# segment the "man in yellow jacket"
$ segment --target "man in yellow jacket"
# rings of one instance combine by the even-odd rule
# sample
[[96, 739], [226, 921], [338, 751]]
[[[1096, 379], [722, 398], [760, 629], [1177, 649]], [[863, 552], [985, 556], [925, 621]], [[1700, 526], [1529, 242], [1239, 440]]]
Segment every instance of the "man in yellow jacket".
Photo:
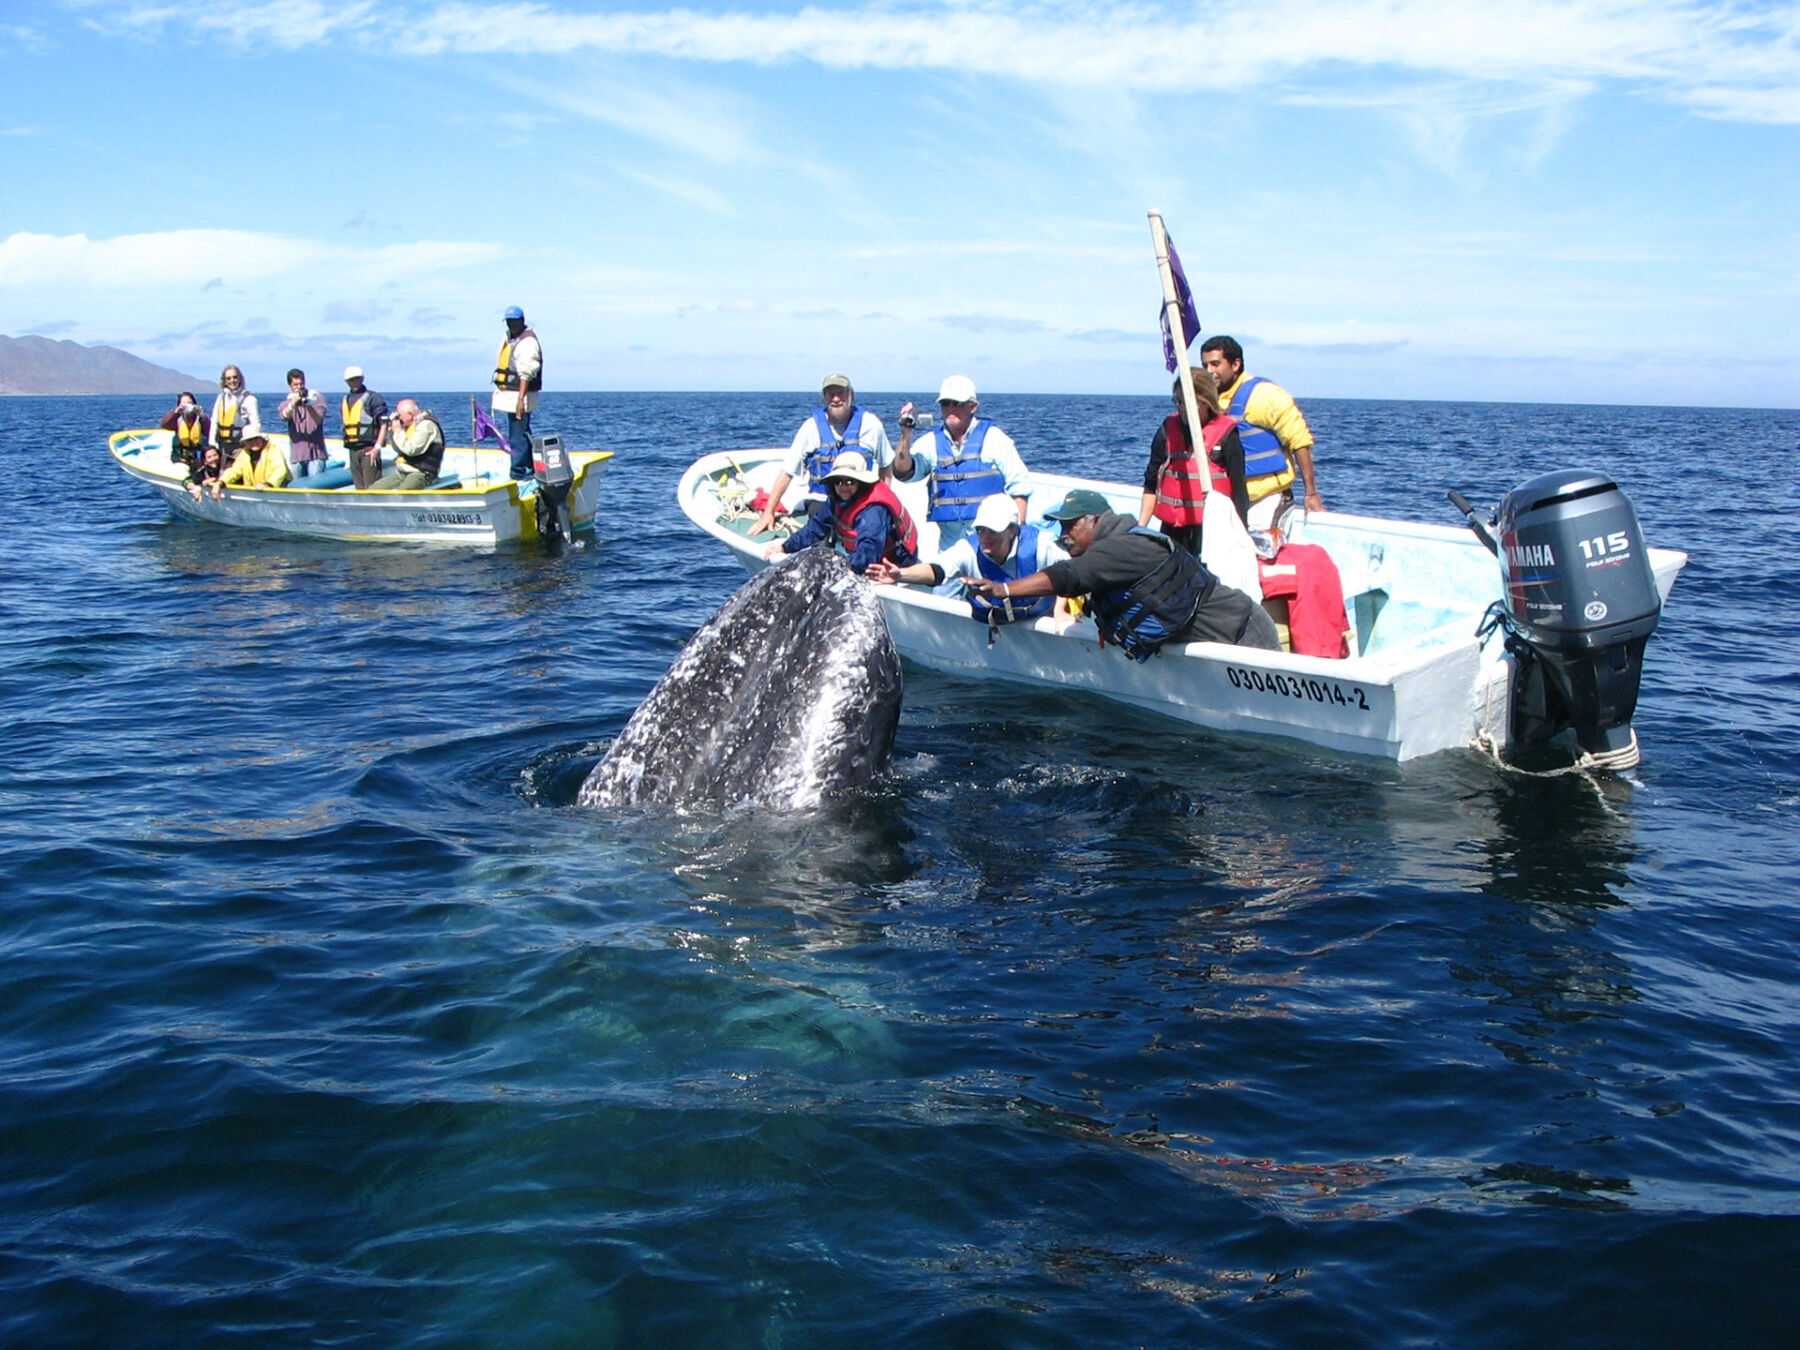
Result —
[[1326, 509], [1315, 483], [1312, 453], [1315, 438], [1291, 396], [1272, 381], [1245, 373], [1243, 347], [1233, 338], [1221, 335], [1207, 339], [1201, 350], [1202, 366], [1213, 375], [1224, 411], [1239, 424], [1239, 435], [1244, 449], [1246, 486], [1251, 505], [1247, 524], [1251, 530], [1267, 530], [1277, 525], [1282, 510], [1293, 503], [1291, 487], [1297, 472], [1304, 485], [1304, 506], [1309, 511]]
[[243, 430], [238, 455], [211, 488], [212, 497], [217, 500], [222, 496], [223, 488], [230, 486], [279, 488], [288, 484], [291, 474], [287, 461], [280, 451], [272, 447], [258, 425], [252, 423]]

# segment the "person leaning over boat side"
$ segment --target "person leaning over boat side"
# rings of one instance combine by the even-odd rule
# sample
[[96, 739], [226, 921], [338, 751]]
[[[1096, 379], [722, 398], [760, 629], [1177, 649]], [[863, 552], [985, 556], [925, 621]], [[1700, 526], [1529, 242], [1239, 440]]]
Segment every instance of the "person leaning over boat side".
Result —
[[326, 411], [322, 396], [307, 387], [305, 373], [296, 367], [287, 372], [288, 395], [279, 406], [278, 413], [286, 423], [289, 439], [288, 458], [295, 480], [325, 471], [327, 463], [324, 428]]
[[203, 447], [197, 461], [189, 466], [188, 476], [183, 484], [191, 497], [197, 501], [217, 486], [222, 475], [223, 467], [218, 447], [209, 444]]
[[1234, 421], [1221, 413], [1218, 392], [1210, 374], [1201, 367], [1190, 370], [1191, 382], [1202, 423], [1203, 455], [1196, 457], [1190, 444], [1179, 377], [1174, 386], [1175, 412], [1166, 418], [1153, 436], [1138, 522], [1147, 527], [1154, 516], [1162, 532], [1196, 556], [1200, 556], [1205, 494], [1210, 490], [1222, 492], [1231, 500], [1240, 520], [1246, 520], [1249, 505], [1243, 463], [1243, 449]]
[[1047, 518], [1062, 521], [1062, 541], [1071, 556], [1017, 582], [971, 581], [968, 585], [994, 601], [1044, 595], [1087, 596], [1103, 643], [1112, 642], [1133, 660], [1144, 661], [1170, 643], [1213, 641], [1276, 650], [1280, 643], [1273, 621], [1252, 598], [1218, 581], [1198, 559], [1162, 534], [1137, 525], [1132, 517], [1114, 512], [1098, 492], [1076, 488]]
[[493, 379], [492, 411], [508, 415], [507, 431], [511, 452], [511, 477], [515, 480], [529, 479], [535, 474], [531, 441], [531, 414], [537, 405], [542, 385], [542, 348], [534, 331], [526, 326], [522, 309], [513, 305], [505, 311], [506, 336], [499, 349]]
[[1202, 364], [1214, 379], [1224, 411], [1237, 422], [1244, 449], [1246, 484], [1252, 507], [1246, 523], [1253, 532], [1277, 527], [1282, 512], [1294, 502], [1291, 486], [1297, 471], [1303, 482], [1305, 508], [1312, 512], [1326, 509], [1316, 487], [1312, 451], [1315, 441], [1306, 421], [1289, 393], [1269, 380], [1244, 373], [1244, 351], [1232, 337], [1221, 335], [1207, 339], [1201, 346]]
[[184, 391], [178, 397], [178, 405], [161, 419], [160, 428], [171, 432], [171, 461], [188, 466], [191, 481], [194, 467], [202, 460], [201, 449], [209, 443], [210, 419], [198, 406], [194, 393]]
[[389, 424], [388, 406], [383, 396], [365, 386], [363, 369], [352, 365], [343, 372], [348, 390], [340, 405], [343, 444], [351, 467], [354, 486], [359, 489], [371, 487], [381, 476], [381, 449]]
[[[996, 582], [1013, 583], [1066, 557], [1050, 530], [1018, 521], [1015, 501], [1001, 492], [983, 499], [977, 511], [974, 534], [958, 541], [931, 561], [902, 566], [878, 560], [865, 573], [876, 584], [910, 583], [938, 587], [958, 579], [985, 577]], [[1068, 612], [1060, 599], [1052, 595], [994, 601], [979, 593], [968, 595], [973, 616], [978, 622], [1003, 624]]]
[[222, 368], [220, 379], [221, 392], [216, 398], [211, 412], [212, 442], [220, 449], [222, 458], [230, 459], [236, 455], [246, 427], [260, 423], [258, 402], [255, 395], [247, 392], [241, 371], [234, 364]]
[[847, 447], [860, 446], [883, 477], [888, 476], [894, 453], [881, 420], [871, 412], [854, 404], [854, 390], [847, 375], [827, 375], [821, 385], [821, 405], [798, 427], [781, 470], [769, 491], [768, 501], [750, 532], [755, 535], [772, 529], [784, 495], [792, 480], [804, 473], [809, 476], [809, 489], [799, 514], [806, 514], [829, 500], [824, 479], [837, 455]]
[[985, 497], [1000, 491], [1016, 499], [1019, 519], [1024, 519], [1030, 487], [1027, 470], [1012, 439], [995, 425], [976, 416], [979, 406], [975, 385], [967, 376], [953, 375], [943, 381], [938, 398], [941, 423], [914, 448], [914, 405], [909, 402], [900, 409], [901, 437], [893, 458], [893, 476], [902, 483], [930, 476], [928, 519], [939, 526], [939, 553], [970, 533], [978, 506]]
[[390, 426], [389, 442], [394, 452], [393, 470], [372, 484], [371, 489], [413, 491], [429, 488], [438, 480], [445, 449], [445, 441], [441, 426], [430, 410], [419, 410], [415, 400], [408, 398], [396, 403]]
[[239, 486], [250, 488], [283, 487], [290, 479], [290, 470], [281, 452], [270, 445], [259, 424], [253, 422], [243, 428], [236, 457], [210, 489], [215, 500], [221, 498], [224, 487]]
[[903, 505], [861, 452], [849, 449], [839, 454], [827, 474], [825, 482], [833, 497], [828, 508], [815, 510], [806, 525], [786, 539], [769, 543], [762, 552], [765, 560], [823, 543], [836, 542], [845, 550], [851, 570], [861, 575], [877, 562], [885, 560], [904, 567], [918, 562], [916, 529]]

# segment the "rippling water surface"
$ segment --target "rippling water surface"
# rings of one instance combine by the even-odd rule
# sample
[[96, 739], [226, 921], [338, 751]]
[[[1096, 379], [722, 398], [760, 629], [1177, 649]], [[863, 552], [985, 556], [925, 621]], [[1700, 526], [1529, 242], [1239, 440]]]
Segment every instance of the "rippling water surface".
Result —
[[[1652, 540], [1693, 554], [1649, 652], [1636, 783], [1517, 776], [1466, 752], [1396, 766], [1206, 735], [1081, 698], [964, 682], [911, 668], [892, 781], [858, 808], [806, 821], [595, 813], [572, 805], [578, 781], [684, 642], [744, 575], [673, 506], [678, 471], [704, 450], [784, 442], [808, 406], [800, 396], [550, 396], [544, 423], [616, 452], [597, 545], [552, 556], [320, 542], [185, 523], [110, 465], [104, 435], [161, 413], [157, 399], [0, 399], [0, 453], [9, 483], [0, 620], [0, 1343], [39, 1346], [1668, 1346], [1793, 1344], [1800, 1237], [1795, 609], [1800, 603], [1792, 466], [1800, 414], [1313, 401], [1328, 505], [1454, 524], [1445, 486], [1488, 503], [1532, 473], [1573, 464], [1605, 468], [1632, 494]], [[1134, 480], [1161, 400], [992, 396], [985, 404], [1035, 466]]]

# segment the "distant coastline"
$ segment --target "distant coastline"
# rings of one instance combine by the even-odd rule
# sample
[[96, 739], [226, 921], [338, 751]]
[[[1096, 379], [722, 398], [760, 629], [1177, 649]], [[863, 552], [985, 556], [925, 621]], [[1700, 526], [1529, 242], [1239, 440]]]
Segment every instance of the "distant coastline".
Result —
[[210, 381], [156, 365], [115, 347], [87, 346], [74, 342], [30, 335], [16, 338], [0, 336], [0, 396], [174, 394], [184, 389], [195, 390], [212, 385]]

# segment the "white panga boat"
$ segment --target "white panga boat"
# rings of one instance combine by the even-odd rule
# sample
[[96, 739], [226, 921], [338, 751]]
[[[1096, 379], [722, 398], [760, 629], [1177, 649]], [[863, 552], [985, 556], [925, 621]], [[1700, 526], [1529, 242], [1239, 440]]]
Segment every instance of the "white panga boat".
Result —
[[[1340, 572], [1351, 633], [1349, 659], [1334, 660], [1209, 642], [1168, 647], [1143, 664], [1100, 646], [1093, 622], [1038, 619], [995, 628], [973, 621], [967, 601], [913, 586], [877, 586], [893, 638], [904, 657], [952, 674], [1075, 689], [1221, 732], [1285, 738], [1346, 752], [1404, 761], [1447, 749], [1483, 745], [1504, 754], [1515, 741], [1552, 739], [1575, 724], [1547, 725], [1542, 688], [1532, 689], [1531, 656], [1515, 650], [1523, 627], [1482, 621], [1511, 592], [1548, 585], [1541, 575], [1511, 577], [1471, 530], [1330, 512], [1296, 513], [1289, 539], [1326, 548]], [[752, 573], [768, 565], [760, 554], [770, 535], [751, 537], [749, 499], [774, 481], [784, 449], [714, 452], [693, 463], [678, 484], [679, 505], [692, 522], [726, 546]], [[1615, 503], [1580, 474], [1577, 485], [1506, 535], [1504, 557], [1542, 563], [1541, 542], [1515, 555], [1518, 540], [1535, 541], [1545, 513], [1576, 511], [1568, 551], [1606, 549], [1614, 529], [1600, 529], [1583, 510], [1631, 508], [1608, 481]], [[1138, 487], [1051, 474], [1033, 474], [1028, 518], [1037, 519], [1076, 487], [1097, 490], [1120, 512], [1136, 515], [1142, 496]], [[1681, 551], [1639, 547], [1649, 628], [1687, 558]], [[1631, 663], [1621, 736], [1614, 727], [1611, 745], [1630, 739], [1605, 768], [1636, 763], [1636, 739], [1629, 726], [1639, 671]], [[1640, 619], [1633, 632], [1599, 652], [1600, 665], [1618, 668], [1640, 657], [1648, 630]], [[922, 485], [895, 485], [921, 531], [921, 553], [930, 557], [936, 529], [926, 523]]]
[[[423, 491], [355, 490], [341, 441], [327, 440], [328, 470], [277, 488], [227, 488], [217, 502], [209, 494], [196, 501], [185, 488], [186, 466], [171, 459], [171, 432], [155, 429], [117, 431], [109, 437], [109, 451], [128, 476], [155, 487], [175, 510], [191, 518], [228, 525], [351, 540], [410, 541], [481, 545], [538, 539], [541, 530], [536, 480], [512, 481], [507, 451], [461, 447], [446, 449], [437, 485]], [[567, 451], [572, 476], [565, 507], [573, 531], [592, 530], [601, 476], [613, 451]], [[269, 435], [270, 449], [287, 454], [287, 436]]]

